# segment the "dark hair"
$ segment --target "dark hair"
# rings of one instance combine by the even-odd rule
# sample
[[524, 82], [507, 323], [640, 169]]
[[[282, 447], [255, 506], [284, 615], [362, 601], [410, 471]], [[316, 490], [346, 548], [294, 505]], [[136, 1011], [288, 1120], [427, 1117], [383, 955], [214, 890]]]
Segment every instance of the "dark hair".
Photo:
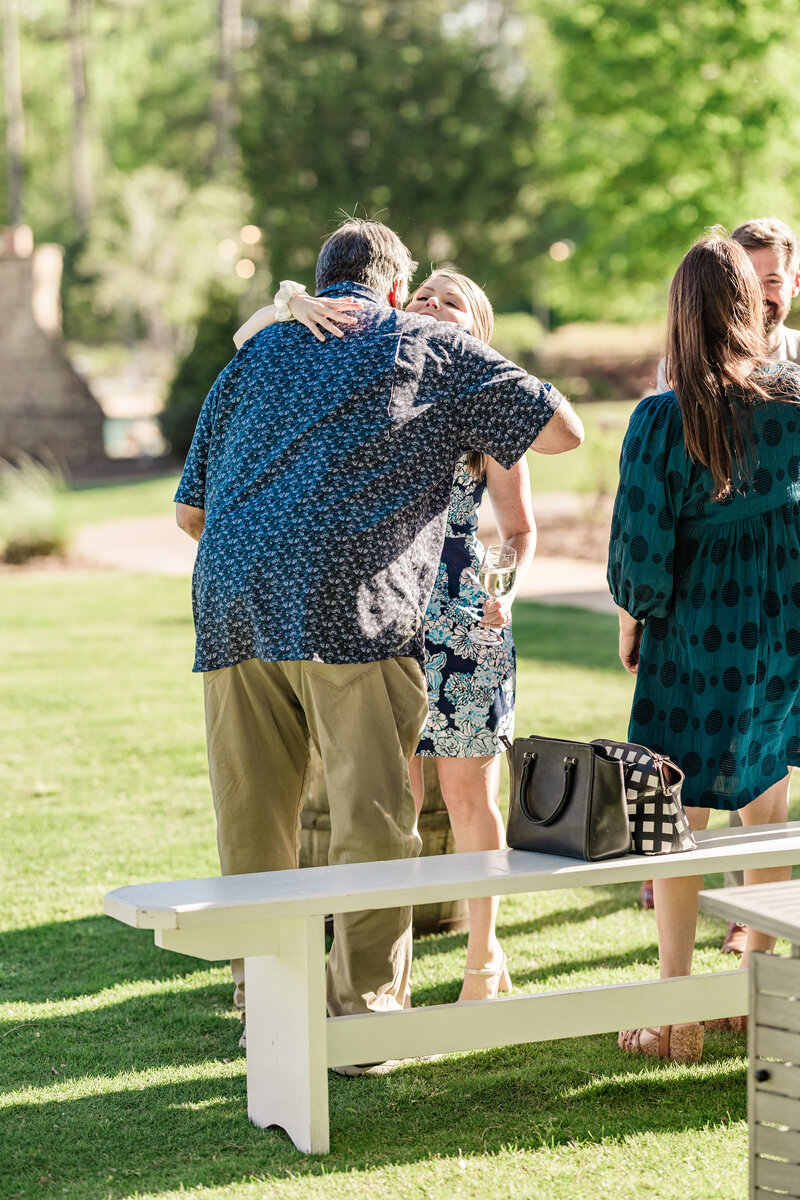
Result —
[[[750, 259], [741, 245], [715, 229], [689, 249], [676, 272], [670, 289], [667, 340], [667, 370], [683, 414], [685, 443], [688, 456], [711, 470], [715, 501], [725, 498], [730, 492], [734, 463], [743, 464], [749, 443], [745, 405], [776, 398], [773, 384], [770, 392], [754, 376], [755, 368], [769, 363], [763, 329], [763, 294]], [[731, 399], [734, 391], [741, 401]]]
[[[432, 270], [430, 274], [417, 290], [437, 277], [443, 277], [457, 287], [466, 300], [471, 317], [470, 332], [477, 338], [488, 343], [492, 336], [494, 325], [494, 316], [492, 306], [486, 294], [480, 286], [449, 263]], [[485, 477], [485, 456], [482, 452], [471, 450], [467, 452], [467, 469], [471, 478], [481, 482]]]
[[396, 233], [380, 222], [350, 217], [325, 241], [318, 258], [316, 270], [316, 286], [318, 291], [335, 283], [344, 282], [362, 283], [386, 296], [397, 279], [402, 279], [408, 284], [418, 265]]
[[791, 274], [796, 273], [800, 264], [800, 244], [793, 230], [785, 223], [775, 218], [763, 218], [750, 220], [739, 225], [731, 234], [731, 238], [748, 250], [754, 249], [769, 248], [777, 253], [784, 269]]

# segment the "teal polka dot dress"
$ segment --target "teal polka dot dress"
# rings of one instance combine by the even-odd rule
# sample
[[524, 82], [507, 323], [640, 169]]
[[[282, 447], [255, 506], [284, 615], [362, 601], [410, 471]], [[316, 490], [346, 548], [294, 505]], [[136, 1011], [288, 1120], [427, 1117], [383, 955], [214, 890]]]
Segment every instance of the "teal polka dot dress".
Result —
[[[619, 487], [612, 520], [608, 579], [615, 602], [645, 624], [628, 738], [672, 757], [686, 773], [682, 799], [688, 806], [740, 809], [786, 775], [788, 766], [800, 766], [800, 401], [769, 401], [750, 409], [752, 444], [728, 498], [713, 502], [711, 472], [687, 459], [681, 412], [676, 396], [671, 392], [643, 400], [634, 411], [622, 449]], [[800, 393], [800, 372], [791, 384]]]

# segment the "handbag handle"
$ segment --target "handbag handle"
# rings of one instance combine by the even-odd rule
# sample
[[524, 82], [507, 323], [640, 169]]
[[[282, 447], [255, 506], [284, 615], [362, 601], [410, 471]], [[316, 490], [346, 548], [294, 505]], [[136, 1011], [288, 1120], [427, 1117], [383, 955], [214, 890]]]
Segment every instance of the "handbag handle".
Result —
[[564, 785], [562, 794], [554, 810], [548, 817], [538, 818], [530, 811], [527, 801], [528, 786], [538, 757], [536, 751], [526, 755], [520, 783], [520, 806], [525, 816], [533, 823], [540, 826], [547, 826], [556, 821], [561, 814], [567, 802], [578, 760], [572, 757], [564, 757]]

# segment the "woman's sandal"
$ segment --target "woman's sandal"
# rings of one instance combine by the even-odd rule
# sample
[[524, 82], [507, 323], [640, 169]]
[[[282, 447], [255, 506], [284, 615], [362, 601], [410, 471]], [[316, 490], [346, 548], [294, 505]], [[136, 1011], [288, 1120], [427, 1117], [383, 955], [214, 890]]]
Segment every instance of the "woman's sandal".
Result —
[[668, 1025], [620, 1031], [618, 1038], [618, 1046], [625, 1052], [664, 1059], [679, 1063], [690, 1063], [699, 1062], [702, 1055], [704, 1027], [701, 1023], [679, 1027]]
[[707, 1020], [703, 1022], [706, 1030], [715, 1032], [718, 1031], [724, 1031], [745, 1034], [747, 1033], [747, 1015], [741, 1016], [729, 1017]]
[[465, 967], [465, 976], [480, 977], [488, 980], [498, 978], [497, 993], [512, 993], [512, 985], [507, 966], [506, 956], [504, 952], [498, 966], [491, 965], [481, 968]]

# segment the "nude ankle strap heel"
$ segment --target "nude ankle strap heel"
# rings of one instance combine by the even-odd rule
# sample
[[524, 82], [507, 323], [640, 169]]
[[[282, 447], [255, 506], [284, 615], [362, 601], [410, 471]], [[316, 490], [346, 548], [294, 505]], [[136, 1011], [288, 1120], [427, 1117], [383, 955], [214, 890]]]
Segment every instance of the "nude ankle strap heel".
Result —
[[465, 975], [481, 977], [487, 979], [494, 978], [498, 978], [498, 993], [502, 992], [509, 994], [512, 992], [512, 986], [507, 966], [507, 961], [504, 953], [498, 966], [491, 965], [480, 968], [465, 967]]

